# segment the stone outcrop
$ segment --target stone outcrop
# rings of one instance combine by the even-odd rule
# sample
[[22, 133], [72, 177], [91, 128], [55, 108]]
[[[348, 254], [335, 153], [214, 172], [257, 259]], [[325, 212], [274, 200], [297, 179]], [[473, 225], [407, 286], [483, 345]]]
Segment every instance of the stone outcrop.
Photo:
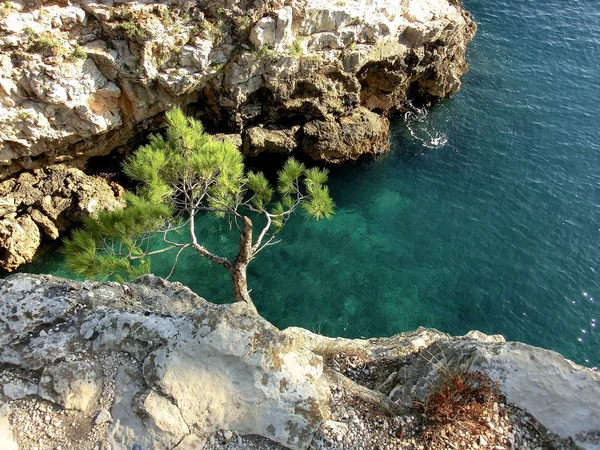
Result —
[[[0, 3], [0, 182], [0, 222], [0, 269], [13, 270], [31, 259], [44, 238], [55, 239], [79, 212], [67, 199], [79, 196], [88, 181], [71, 184], [72, 194], [63, 185], [58, 197], [44, 188], [28, 189], [24, 198], [21, 186], [34, 183], [44, 172], [34, 171], [59, 164], [82, 168], [90, 157], [105, 155], [116, 148], [126, 150], [163, 125], [162, 113], [176, 104], [187, 105], [188, 112], [198, 115], [208, 127], [223, 132], [247, 155], [254, 156], [262, 152], [289, 154], [300, 151], [319, 161], [338, 162], [387, 151], [389, 122], [384, 115], [402, 108], [406, 101], [425, 103], [451, 95], [460, 88], [460, 77], [467, 69], [464, 52], [476, 29], [469, 15], [454, 0], [378, 0], [371, 2], [303, 0], [208, 2], [173, 0], [166, 2], [86, 1], [52, 2], [17, 0]], [[114, 201], [105, 201], [107, 186], [94, 179], [98, 200], [110, 209]]]
[[94, 214], [99, 210], [111, 210], [123, 204], [123, 192], [120, 186], [95, 176], [88, 176], [79, 169], [58, 165], [22, 173], [17, 177], [8, 179], [0, 182], [0, 269], [10, 271], [32, 260], [44, 237], [53, 241], [59, 237], [59, 232], [81, 221], [82, 217]]
[[[419, 448], [419, 426], [411, 428], [416, 416], [414, 404], [425, 400], [431, 387], [446, 374], [480, 370], [497, 379], [507, 404], [521, 411], [521, 425], [513, 422], [506, 431], [506, 447], [532, 448], [544, 441], [544, 448], [600, 448], [600, 374], [566, 360], [556, 353], [475, 332], [457, 338], [428, 328], [387, 338], [364, 340], [330, 339], [294, 327], [281, 332], [242, 304], [212, 305], [179, 284], [148, 275], [128, 284], [67, 281], [49, 276], [17, 274], [0, 281], [0, 446], [4, 448], [104, 448], [119, 449], [314, 448]], [[489, 435], [477, 437], [477, 448], [494, 448]], [[527, 427], [536, 437], [524, 443], [518, 427]]]
[[[51, 2], [16, 0], [0, 4], [0, 179], [22, 171], [62, 162], [78, 163], [92, 156], [105, 154], [129, 141], [137, 132], [160, 127], [160, 114], [175, 104], [187, 105], [209, 125], [231, 133], [244, 134], [244, 147], [251, 155], [263, 151], [303, 151], [320, 160], [333, 161], [355, 158], [364, 151], [379, 152], [386, 150], [387, 120], [378, 114], [399, 109], [406, 100], [427, 102], [451, 95], [459, 89], [461, 75], [466, 71], [465, 50], [476, 29], [468, 13], [452, 0], [378, 0], [371, 2], [308, 0], [247, 0], [204, 2], [173, 0], [166, 2], [85, 1]], [[366, 130], [337, 142], [329, 133], [357, 122]], [[320, 139], [329, 139], [333, 148], [313, 149], [313, 143]], [[263, 135], [258, 137], [254, 127], [264, 126]]]

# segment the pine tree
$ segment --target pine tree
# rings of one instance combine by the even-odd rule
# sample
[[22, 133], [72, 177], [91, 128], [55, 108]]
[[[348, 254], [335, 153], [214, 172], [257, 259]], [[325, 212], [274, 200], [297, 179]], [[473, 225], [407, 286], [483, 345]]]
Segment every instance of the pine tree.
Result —
[[[151, 255], [172, 251], [174, 255], [172, 274], [180, 254], [187, 249], [193, 250], [203, 257], [226, 268], [231, 274], [235, 300], [252, 304], [247, 282], [247, 266], [262, 249], [279, 242], [275, 236], [296, 209], [303, 208], [307, 216], [317, 220], [332, 217], [334, 205], [326, 185], [328, 174], [326, 169], [307, 168], [293, 158], [288, 159], [278, 174], [276, 188], [272, 187], [262, 172], [245, 172], [242, 155], [231, 143], [217, 141], [205, 133], [200, 122], [185, 116], [178, 107], [166, 113], [168, 125], [166, 136], [152, 135], [148, 144], [139, 148], [124, 164], [124, 173], [138, 183], [137, 194], [126, 194], [126, 207], [121, 210], [100, 212], [97, 217], [85, 219], [83, 228], [77, 230], [65, 242], [64, 249], [67, 265], [74, 273], [90, 278], [114, 278], [120, 280], [151, 272]], [[195, 228], [196, 217], [203, 214], [215, 214], [236, 224], [240, 232], [237, 256], [232, 261], [212, 252], [198, 240]], [[254, 240], [252, 221], [248, 214], [264, 216], [265, 224]], [[186, 228], [191, 239], [183, 243], [173, 239], [173, 233]]]

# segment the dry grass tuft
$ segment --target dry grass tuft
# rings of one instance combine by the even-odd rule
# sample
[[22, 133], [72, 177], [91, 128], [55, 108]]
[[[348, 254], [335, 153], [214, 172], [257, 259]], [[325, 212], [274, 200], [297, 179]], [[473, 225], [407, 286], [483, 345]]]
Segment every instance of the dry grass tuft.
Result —
[[498, 384], [487, 375], [478, 371], [473, 372], [451, 373], [445, 372], [424, 403], [419, 403], [418, 407], [422, 410], [425, 428], [424, 437], [430, 448], [441, 447], [450, 440], [459, 442], [487, 434], [490, 419], [497, 414], [498, 405], [502, 400]]

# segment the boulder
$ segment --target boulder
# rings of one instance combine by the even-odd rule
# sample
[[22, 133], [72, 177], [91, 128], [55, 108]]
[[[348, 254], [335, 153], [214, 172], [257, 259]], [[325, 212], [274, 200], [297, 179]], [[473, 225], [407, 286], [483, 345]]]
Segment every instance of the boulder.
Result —
[[294, 138], [294, 134], [296, 130], [272, 130], [261, 127], [254, 127], [246, 130], [244, 138], [243, 153], [249, 156], [255, 156], [263, 152], [290, 154], [295, 150], [297, 144]]
[[12, 219], [4, 219], [0, 220], [0, 269], [11, 271], [32, 260], [41, 243], [41, 235], [39, 229], [30, 215], [26, 214]]
[[66, 409], [74, 409], [82, 411], [87, 411], [90, 407], [94, 405], [101, 391], [101, 381], [97, 372], [89, 361], [71, 361], [69, 362], [62, 362], [50, 367], [46, 367], [40, 380], [39, 387], [39, 396], [45, 399], [60, 405]]
[[[427, 444], [428, 429], [414, 405], [424, 403], [443, 377], [477, 371], [497, 380], [502, 395], [485, 415], [486, 435], [469, 436], [469, 428], [458, 428], [462, 437], [485, 449], [513, 446], [533, 448], [544, 440], [561, 449], [597, 449], [597, 431], [600, 427], [600, 374], [564, 359], [557, 353], [477, 332], [458, 337], [425, 328], [387, 338], [356, 340], [324, 337], [296, 327], [281, 332], [244, 304], [212, 305], [178, 283], [170, 283], [150, 275], [126, 284], [66, 281], [52, 276], [16, 274], [0, 281], [0, 384], [6, 397], [21, 399], [7, 412], [1, 408], [4, 397], [0, 395], [0, 443], [15, 442], [25, 446], [93, 449], [99, 441], [114, 448], [221, 448], [228, 443], [236, 448], [293, 449], [375, 447], [406, 448]], [[53, 433], [46, 433], [51, 423]]]
[[57, 239], [61, 231], [81, 221], [83, 217], [96, 214], [100, 210], [111, 210], [123, 206], [122, 188], [99, 177], [89, 176], [79, 169], [58, 165], [21, 173], [18, 178], [0, 181], [0, 196], [5, 198], [0, 203], [0, 223], [2, 227], [0, 231], [0, 269], [11, 271], [32, 260], [42, 241], [42, 234], [52, 240]]
[[385, 152], [389, 147], [388, 137], [389, 125], [388, 120], [364, 108], [359, 108], [346, 116], [342, 116], [337, 120], [322, 120], [309, 122], [303, 127], [304, 135], [302, 143], [303, 151], [316, 160], [331, 162], [336, 162], [356, 159], [363, 154], [379, 154]]

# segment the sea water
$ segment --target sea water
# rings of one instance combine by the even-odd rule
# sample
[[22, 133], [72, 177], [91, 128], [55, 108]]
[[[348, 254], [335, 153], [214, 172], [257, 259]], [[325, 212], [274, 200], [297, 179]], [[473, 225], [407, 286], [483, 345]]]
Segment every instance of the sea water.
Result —
[[[416, 111], [392, 122], [392, 150], [386, 157], [331, 168], [330, 187], [338, 208], [333, 220], [314, 223], [296, 215], [281, 233], [282, 243], [264, 250], [249, 267], [249, 284], [260, 313], [278, 327], [301, 326], [331, 336], [363, 337], [386, 336], [424, 326], [459, 335], [474, 329], [552, 349], [590, 368], [600, 364], [600, 4], [597, 0], [464, 0], [480, 28], [469, 50], [470, 71], [463, 79], [463, 88], [456, 96], [427, 111]], [[174, 276], [212, 302], [229, 302], [233, 298], [227, 271], [192, 254], [182, 256]], [[234, 252], [236, 235], [224, 222], [210, 218], [199, 223], [198, 233], [211, 251]], [[24, 269], [66, 275], [59, 259], [50, 259]], [[159, 260], [163, 276], [170, 270], [170, 259]]]

